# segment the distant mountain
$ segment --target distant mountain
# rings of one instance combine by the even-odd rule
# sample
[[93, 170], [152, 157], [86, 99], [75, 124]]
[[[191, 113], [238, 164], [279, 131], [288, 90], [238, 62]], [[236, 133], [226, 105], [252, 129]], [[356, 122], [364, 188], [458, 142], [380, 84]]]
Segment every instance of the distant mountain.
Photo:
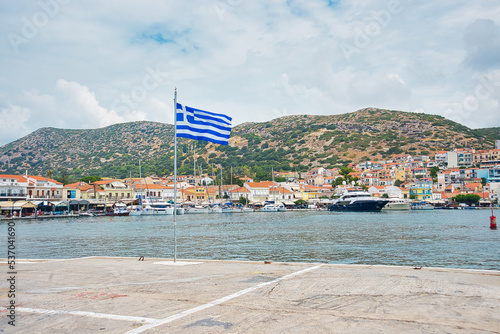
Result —
[[[193, 159], [192, 146], [196, 147], [198, 165], [203, 166], [205, 172], [214, 164], [228, 170], [232, 165], [236, 173], [263, 177], [272, 170], [305, 170], [318, 165], [326, 167], [367, 160], [380, 160], [398, 154], [431, 155], [437, 151], [459, 147], [492, 148], [496, 139], [500, 139], [500, 127], [474, 130], [440, 116], [418, 113], [367, 108], [352, 113], [328, 116], [295, 115], [282, 117], [268, 122], [242, 124], [233, 128], [229, 147], [184, 139], [179, 139], [179, 173], [193, 173]], [[70, 130], [51, 128], [43, 128], [0, 148], [0, 173], [20, 174], [28, 170], [30, 174], [46, 175], [50, 169], [55, 177], [70, 176], [70, 180], [84, 176], [97, 175], [104, 177], [139, 177], [139, 160], [143, 163], [143, 175], [164, 175], [173, 172], [173, 125], [154, 122], [142, 121], [114, 125], [99, 129], [81, 130]]]

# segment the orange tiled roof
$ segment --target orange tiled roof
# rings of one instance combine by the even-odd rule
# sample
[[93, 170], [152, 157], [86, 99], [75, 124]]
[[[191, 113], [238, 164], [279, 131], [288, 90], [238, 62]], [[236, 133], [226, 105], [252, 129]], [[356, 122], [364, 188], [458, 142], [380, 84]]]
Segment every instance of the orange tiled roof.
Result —
[[23, 176], [17, 175], [1, 174], [0, 173], [0, 178], [4, 178], [15, 179], [19, 182], [27, 182], [27, 179]]
[[34, 179], [38, 181], [47, 181], [57, 184], [63, 184], [57, 181], [56, 180], [41, 176], [36, 176], [30, 175], [27, 177]]
[[249, 186], [252, 188], [268, 188], [274, 185], [272, 181], [262, 181], [260, 182], [247, 182], [248, 186]]

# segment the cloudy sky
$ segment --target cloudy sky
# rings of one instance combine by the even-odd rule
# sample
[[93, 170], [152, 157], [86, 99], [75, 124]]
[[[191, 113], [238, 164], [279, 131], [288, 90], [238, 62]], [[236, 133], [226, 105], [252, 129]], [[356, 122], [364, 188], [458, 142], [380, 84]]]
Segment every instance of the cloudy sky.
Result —
[[173, 123], [173, 87], [179, 88], [179, 103], [232, 116], [234, 125], [249, 121], [265, 121], [291, 114], [331, 115], [352, 112], [365, 107], [375, 107], [440, 115], [474, 128], [500, 126], [500, 2], [487, 0], [387, 0], [375, 1], [353, 0], [181, 0], [145, 1], [46, 0], [34, 1], [22, 0], [0, 2], [0, 145], [6, 144], [42, 127], [73, 128], [96, 128], [122, 122], [145, 120]]

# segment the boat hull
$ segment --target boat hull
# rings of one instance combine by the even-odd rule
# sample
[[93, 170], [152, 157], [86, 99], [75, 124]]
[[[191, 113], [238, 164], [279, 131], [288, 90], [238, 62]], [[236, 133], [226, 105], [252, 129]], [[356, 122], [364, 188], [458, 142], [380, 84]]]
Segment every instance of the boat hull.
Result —
[[347, 211], [368, 212], [374, 212], [381, 211], [383, 207], [387, 204], [388, 201], [382, 200], [370, 200], [368, 201], [356, 201], [348, 203], [335, 203], [330, 205], [328, 209], [330, 211]]
[[430, 205], [415, 205], [417, 206], [413, 206], [412, 205], [411, 210], [434, 210], [434, 206]]
[[410, 210], [410, 203], [393, 203], [389, 202], [389, 203], [385, 205], [382, 209], [383, 210], [387, 210], [392, 211], [390, 210], [397, 211], [406, 211]]
[[129, 216], [129, 212], [116, 212], [118, 213], [113, 212], [109, 212], [104, 215], [109, 216]]
[[207, 208], [186, 208], [185, 211], [186, 214], [207, 214], [209, 213], [209, 209]]
[[265, 207], [258, 210], [260, 212], [278, 212], [278, 208], [276, 207]]
[[160, 209], [154, 208], [147, 208], [143, 210], [142, 210], [141, 214], [144, 215], [173, 215], [173, 208], [164, 208]]

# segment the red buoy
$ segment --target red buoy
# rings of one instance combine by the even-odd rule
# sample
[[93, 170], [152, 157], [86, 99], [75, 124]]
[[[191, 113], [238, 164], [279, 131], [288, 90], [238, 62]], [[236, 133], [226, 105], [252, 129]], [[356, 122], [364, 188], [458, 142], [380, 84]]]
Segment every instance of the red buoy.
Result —
[[492, 210], [492, 214], [490, 218], [490, 229], [497, 229], [496, 218], [493, 214], [493, 208]]

